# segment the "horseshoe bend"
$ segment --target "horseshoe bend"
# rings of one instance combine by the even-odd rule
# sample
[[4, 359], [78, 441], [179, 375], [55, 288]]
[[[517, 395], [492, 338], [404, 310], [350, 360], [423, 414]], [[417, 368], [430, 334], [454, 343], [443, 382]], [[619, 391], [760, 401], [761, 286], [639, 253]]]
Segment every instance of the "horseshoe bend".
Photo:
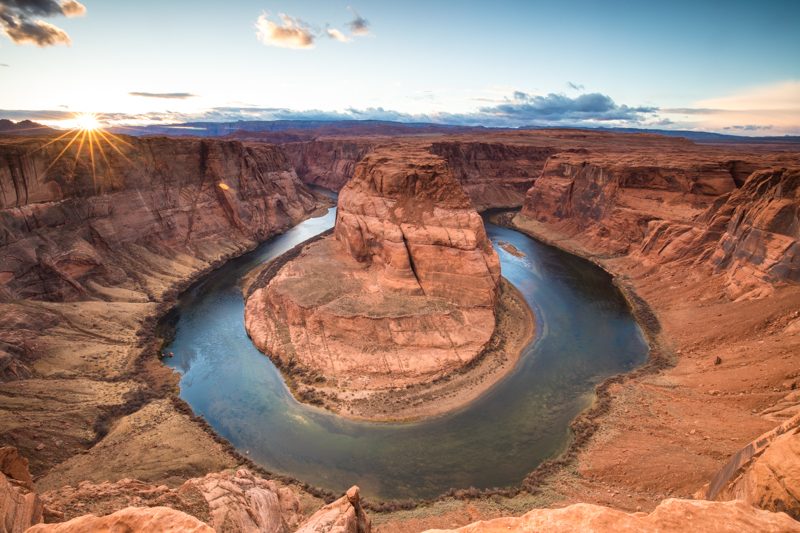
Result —
[[[531, 339], [533, 317], [525, 303], [509, 283], [501, 289], [500, 262], [486, 234], [481, 219], [443, 159], [418, 148], [403, 145], [377, 148], [360, 161], [352, 178], [340, 192], [334, 233], [305, 247], [300, 254], [267, 279], [260, 279], [249, 287], [244, 322], [256, 345], [303, 381], [303, 394], [333, 408], [362, 418], [383, 419], [429, 415], [454, 406], [453, 394], [463, 401], [492, 384], [485, 375], [476, 383], [471, 374], [486, 374], [496, 379], [513, 368], [523, 346]], [[456, 374], [461, 384], [448, 383], [446, 387], [434, 384]], [[502, 305], [502, 328], [496, 328], [496, 308]], [[463, 375], [466, 366], [477, 370]]]
[[800, 4], [784, 0], [637, 2], [333, 2], [320, 0], [207, 3], [68, 0], [0, 0], [0, 320], [0, 533], [526, 533], [531, 532], [800, 533]]

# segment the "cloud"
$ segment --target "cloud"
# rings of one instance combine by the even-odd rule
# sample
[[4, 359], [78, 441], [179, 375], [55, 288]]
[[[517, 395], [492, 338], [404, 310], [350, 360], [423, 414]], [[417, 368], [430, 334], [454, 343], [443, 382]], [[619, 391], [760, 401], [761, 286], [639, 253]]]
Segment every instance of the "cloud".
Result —
[[0, 119], [23, 120], [61, 120], [73, 118], [74, 113], [56, 110], [10, 110], [0, 109]]
[[354, 19], [349, 22], [348, 25], [352, 34], [358, 36], [364, 36], [369, 35], [370, 31], [369, 30], [370, 23], [366, 19], [359, 15], [357, 11], [351, 7], [350, 9], [353, 13]]
[[257, 33], [257, 37], [263, 44], [273, 46], [297, 49], [310, 49], [314, 47], [314, 41], [316, 36], [306, 23], [282, 13], [278, 16], [280, 20], [279, 24], [269, 19], [269, 13], [263, 13], [257, 20], [256, 25]]
[[583, 91], [584, 89], [584, 85], [575, 83], [568, 81], [567, 86], [572, 89], [578, 91]]
[[352, 41], [352, 38], [346, 35], [339, 30], [335, 28], [327, 28], [326, 33], [329, 38], [345, 43]]
[[69, 35], [62, 29], [50, 23], [34, 17], [43, 17], [64, 16], [69, 17], [82, 16], [87, 12], [84, 5], [75, 0], [0, 0], [0, 25], [7, 36], [16, 44], [32, 44], [43, 47], [63, 44], [67, 45], [72, 44]]
[[10, 65], [5, 63], [0, 63], [0, 67], [10, 67]]
[[747, 132], [760, 131], [767, 131], [772, 129], [774, 127], [771, 125], [763, 125], [750, 124], [746, 125], [738, 125], [728, 126], [723, 128], [724, 130], [735, 131], [743, 131]]
[[520, 125], [529, 124], [550, 125], [565, 122], [594, 122], [623, 121], [636, 124], [659, 110], [654, 107], [632, 107], [616, 104], [612, 98], [600, 93], [588, 93], [579, 95], [573, 98], [561, 94], [551, 93], [545, 96], [531, 95], [521, 91], [515, 91], [509, 101], [493, 106], [480, 108], [480, 112], [488, 116], [505, 119], [508, 123]]
[[162, 93], [142, 92], [134, 91], [127, 94], [134, 96], [150, 98], [171, 99], [186, 99], [196, 97], [194, 94], [185, 92]]

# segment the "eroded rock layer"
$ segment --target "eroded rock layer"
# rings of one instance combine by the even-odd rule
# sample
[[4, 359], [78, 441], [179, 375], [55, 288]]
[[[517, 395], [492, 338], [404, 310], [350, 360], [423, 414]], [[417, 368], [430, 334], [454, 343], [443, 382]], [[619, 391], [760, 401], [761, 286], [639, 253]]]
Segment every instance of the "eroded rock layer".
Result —
[[[200, 274], [309, 216], [318, 207], [316, 198], [300, 182], [281, 151], [269, 145], [214, 140], [112, 137], [106, 133], [97, 133], [94, 142], [51, 138], [7, 138], [0, 141], [0, 398], [0, 444], [14, 445], [31, 458], [31, 469], [37, 477], [57, 463], [69, 471], [67, 460], [106, 436], [114, 419], [143, 412], [154, 416], [138, 422], [151, 427], [146, 435], [159, 436], [165, 460], [175, 462], [167, 471], [197, 474], [204, 462], [216, 469], [230, 464], [220, 448], [169, 401], [153, 402], [153, 397], [174, 386], [174, 379], [159, 364], [155, 345], [141, 360], [145, 340], [153, 333], [153, 320], [165, 301]], [[127, 475], [143, 467], [153, 473], [159, 454], [150, 453], [148, 461], [136, 462], [117, 448], [104, 461], [89, 455], [76, 455], [86, 462], [87, 470], [77, 476]], [[189, 443], [174, 438], [191, 432], [195, 452], [176, 452]], [[118, 443], [134, 452], [136, 439], [129, 435]], [[118, 472], [109, 472], [111, 464], [116, 464]]]
[[265, 287], [257, 288], [247, 300], [246, 323], [250, 335], [261, 350], [288, 366], [298, 364], [350, 388], [379, 388], [418, 382], [453, 371], [474, 359], [491, 337], [495, 322], [494, 312], [500, 278], [499, 260], [487, 237], [481, 220], [443, 160], [426, 152], [390, 147], [373, 151], [358, 166], [351, 182], [340, 192], [335, 235], [309, 245], [300, 256], [283, 267]]
[[754, 290], [753, 297], [769, 283], [800, 280], [800, 168], [764, 169], [742, 178], [744, 171], [757, 168], [755, 164], [734, 164], [688, 153], [673, 155], [670, 161], [659, 161], [659, 154], [633, 151], [614, 155], [560, 154], [551, 158], [529, 192], [521, 214], [523, 218], [545, 224], [565, 236], [577, 237], [588, 246], [609, 255], [629, 255], [651, 264], [669, 263], [690, 268], [694, 265], [709, 265], [715, 272], [727, 274], [731, 296], [740, 297]]

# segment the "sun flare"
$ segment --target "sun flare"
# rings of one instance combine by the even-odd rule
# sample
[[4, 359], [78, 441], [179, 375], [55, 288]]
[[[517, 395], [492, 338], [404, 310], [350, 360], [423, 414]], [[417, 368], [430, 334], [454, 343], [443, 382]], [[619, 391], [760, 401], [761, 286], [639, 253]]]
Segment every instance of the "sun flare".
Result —
[[91, 113], [81, 113], [74, 116], [74, 123], [77, 129], [84, 131], [94, 131], [100, 129], [102, 126], [97, 116]]

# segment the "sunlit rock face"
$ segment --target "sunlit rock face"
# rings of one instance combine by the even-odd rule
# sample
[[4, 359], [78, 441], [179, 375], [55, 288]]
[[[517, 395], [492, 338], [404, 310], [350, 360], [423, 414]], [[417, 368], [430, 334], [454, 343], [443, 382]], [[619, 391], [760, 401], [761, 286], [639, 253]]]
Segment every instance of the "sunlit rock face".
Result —
[[184, 265], [196, 259], [207, 260], [236, 253], [295, 224], [315, 208], [315, 200], [298, 179], [281, 151], [273, 146], [214, 140], [110, 137], [108, 133], [95, 133], [95, 142], [71, 143], [69, 137], [48, 144], [48, 139], [13, 140], [0, 144], [0, 299], [32, 298], [50, 300], [72, 300], [103, 296], [103, 288], [128, 289], [155, 296], [144, 278], [149, 271], [170, 271], [162, 262], [178, 257]]
[[335, 233], [306, 247], [299, 256], [286, 264], [265, 286], [257, 288], [247, 300], [246, 323], [250, 335], [261, 350], [287, 365], [299, 364], [349, 388], [380, 388], [415, 383], [443, 375], [467, 364], [479, 354], [493, 334], [500, 273], [499, 260], [486, 235], [482, 221], [443, 160], [426, 152], [395, 146], [375, 150], [360, 162], [350, 183], [340, 192]]
[[639, 513], [629, 513], [601, 506], [581, 503], [558, 509], [536, 509], [520, 517], [503, 518], [475, 523], [454, 530], [430, 530], [425, 533], [497, 533], [501, 532], [516, 533], [545, 531], [555, 533], [570, 533], [578, 531], [592, 531], [600, 533], [611, 533], [653, 531], [665, 533], [682, 533], [688, 529], [700, 533], [735, 533], [743, 531], [780, 532], [787, 533], [800, 532], [800, 524], [785, 514], [759, 510], [743, 502], [717, 502], [671, 499], [666, 499], [651, 514]]
[[796, 519], [800, 519], [800, 413], [751, 442], [732, 457], [728, 462], [696, 496], [716, 500], [741, 500], [763, 509], [779, 512], [784, 512]]
[[775, 163], [756, 155], [747, 160], [732, 160], [724, 154], [705, 154], [664, 141], [661, 152], [657, 146], [635, 146], [612, 152], [559, 153], [549, 159], [542, 172], [528, 192], [519, 220], [542, 224], [560, 236], [577, 239], [585, 248], [607, 256], [629, 256], [646, 265], [668, 265], [695, 270], [705, 269], [725, 276], [730, 298], [750, 298], [768, 295], [775, 283], [800, 280], [800, 193], [798, 167], [772, 168]]

